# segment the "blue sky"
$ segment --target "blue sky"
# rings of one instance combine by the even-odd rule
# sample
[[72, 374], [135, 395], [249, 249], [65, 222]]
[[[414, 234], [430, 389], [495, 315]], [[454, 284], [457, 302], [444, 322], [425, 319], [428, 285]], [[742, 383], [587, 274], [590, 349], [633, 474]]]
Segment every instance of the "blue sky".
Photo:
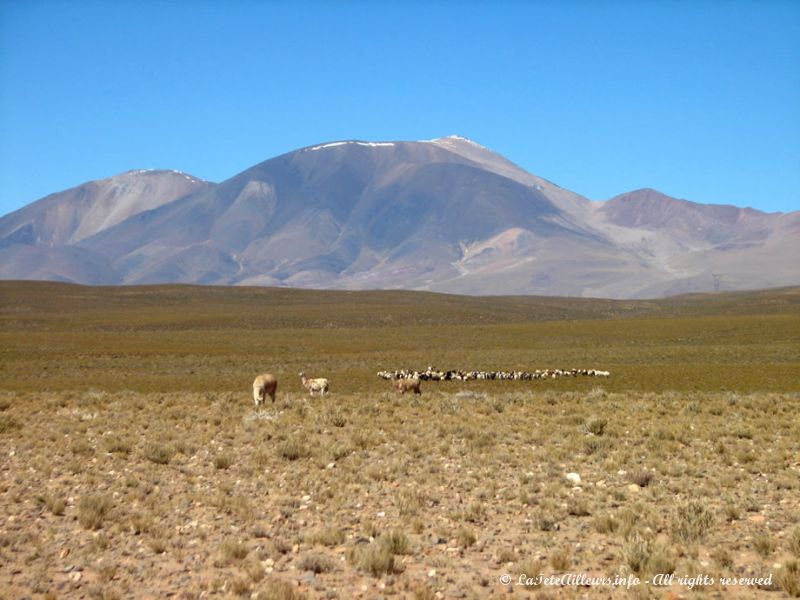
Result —
[[0, 215], [52, 192], [135, 168], [175, 168], [217, 182], [261, 161], [303, 146], [340, 139], [412, 140], [459, 134], [492, 148], [531, 172], [595, 200], [643, 187], [699, 202], [736, 204], [771, 211], [800, 210], [800, 2], [738, 1], [389, 2], [119, 1], [115, 2], [0, 0]]

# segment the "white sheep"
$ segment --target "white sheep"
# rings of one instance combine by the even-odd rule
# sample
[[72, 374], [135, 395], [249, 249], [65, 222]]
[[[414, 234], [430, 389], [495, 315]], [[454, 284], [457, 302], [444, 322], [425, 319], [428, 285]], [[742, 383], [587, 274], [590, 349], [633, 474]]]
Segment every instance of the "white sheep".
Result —
[[329, 390], [329, 381], [325, 378], [306, 379], [304, 372], [299, 373], [303, 387], [313, 396], [315, 391], [323, 395]]
[[265, 373], [257, 376], [253, 383], [253, 395], [256, 406], [259, 406], [264, 403], [267, 395], [269, 395], [274, 403], [278, 380], [273, 374]]

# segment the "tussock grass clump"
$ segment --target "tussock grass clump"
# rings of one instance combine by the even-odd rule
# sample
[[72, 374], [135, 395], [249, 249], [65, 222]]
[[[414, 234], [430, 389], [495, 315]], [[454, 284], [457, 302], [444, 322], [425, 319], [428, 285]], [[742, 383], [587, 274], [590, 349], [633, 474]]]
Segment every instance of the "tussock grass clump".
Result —
[[711, 552], [711, 557], [722, 569], [731, 570], [734, 564], [733, 559], [730, 553], [726, 548], [722, 547], [718, 547]]
[[116, 435], [105, 438], [103, 445], [105, 452], [112, 454], [117, 454], [126, 455], [130, 454], [132, 446], [128, 440]]
[[588, 433], [597, 436], [601, 436], [605, 433], [608, 422], [606, 418], [598, 417], [594, 416], [587, 420], [584, 427], [587, 434]]
[[328, 416], [328, 420], [331, 425], [337, 428], [343, 428], [347, 423], [347, 419], [345, 415], [339, 410], [334, 409], [330, 411]]
[[306, 541], [313, 545], [321, 545], [331, 547], [343, 544], [345, 540], [345, 532], [341, 529], [332, 527], [319, 531], [315, 532], [306, 537]]
[[583, 498], [577, 497], [572, 497], [567, 504], [567, 513], [572, 516], [576, 516], [581, 517], [590, 516], [591, 512], [588, 501]]
[[400, 555], [406, 555], [411, 553], [410, 547], [410, 543], [406, 535], [398, 531], [391, 531], [383, 534], [379, 537], [379, 544], [393, 554]]
[[622, 549], [622, 556], [624, 561], [635, 573], [640, 574], [644, 572], [651, 555], [652, 549], [652, 544], [651, 540], [637, 533], [633, 533], [624, 543]]
[[304, 571], [310, 571], [316, 574], [329, 572], [333, 570], [334, 564], [331, 560], [326, 557], [316, 554], [307, 554], [299, 562], [298, 567]]
[[402, 532], [393, 531], [380, 535], [376, 542], [356, 548], [350, 551], [349, 556], [351, 562], [364, 571], [375, 577], [386, 575], [401, 573], [404, 569], [401, 563], [395, 559], [395, 555], [402, 554], [410, 554], [410, 543], [408, 539]]
[[585, 454], [590, 455], [597, 454], [607, 449], [608, 445], [605, 439], [600, 439], [596, 437], [590, 437], [583, 440], [583, 449]]
[[651, 548], [651, 552], [647, 564], [647, 571], [652, 574], [669, 574], [674, 573], [677, 567], [677, 563], [674, 552], [671, 549], [657, 543]]
[[800, 597], [800, 563], [796, 560], [792, 560], [786, 562], [778, 572], [777, 577], [778, 586], [788, 594], [793, 597]]
[[527, 578], [534, 578], [532, 586], [525, 585], [528, 587], [539, 587], [538, 581], [535, 579], [538, 574], [542, 572], [542, 564], [539, 562], [530, 558], [526, 558], [516, 563], [511, 570], [515, 573], [519, 573], [521, 578], [523, 575]]
[[112, 500], [109, 496], [102, 494], [83, 496], [79, 501], [78, 506], [78, 518], [79, 522], [84, 528], [94, 530], [100, 529], [113, 506]]
[[456, 518], [471, 523], [479, 523], [484, 519], [486, 512], [484, 505], [478, 500], [472, 502], [466, 507], [459, 511], [453, 516]]
[[150, 531], [153, 526], [153, 519], [150, 515], [146, 515], [141, 513], [135, 513], [130, 516], [128, 527], [130, 532], [135, 535], [139, 535]]
[[278, 445], [276, 450], [279, 457], [289, 461], [295, 461], [310, 456], [311, 452], [299, 439], [289, 439]]
[[787, 544], [790, 552], [796, 557], [800, 558], [800, 527], [796, 527], [789, 536]]
[[234, 458], [232, 454], [228, 453], [222, 453], [215, 456], [214, 461], [214, 465], [217, 470], [227, 470], [234, 463]]
[[538, 511], [533, 515], [532, 519], [534, 526], [539, 530], [545, 532], [554, 531], [560, 528], [557, 519], [553, 514], [542, 511]]
[[241, 597], [246, 597], [250, 596], [251, 591], [252, 587], [251, 583], [248, 579], [241, 577], [235, 577], [231, 583], [231, 592], [235, 595]]
[[618, 529], [619, 525], [618, 521], [610, 513], [602, 513], [604, 514], [595, 515], [592, 520], [592, 525], [598, 533], [605, 534], [613, 533]]
[[428, 499], [426, 495], [423, 491], [416, 489], [402, 491], [397, 502], [400, 516], [415, 516], [426, 506]]
[[464, 527], [463, 527], [458, 530], [456, 538], [460, 547], [463, 548], [468, 548], [475, 544], [477, 540], [477, 538], [472, 530]]
[[753, 544], [754, 548], [759, 555], [760, 556], [765, 559], [771, 555], [775, 548], [775, 543], [771, 537], [766, 533], [760, 533], [754, 537]]
[[645, 468], [635, 469], [629, 476], [631, 482], [643, 488], [648, 486], [652, 481], [654, 476], [652, 471]]
[[156, 554], [164, 554], [167, 550], [168, 545], [165, 537], [159, 535], [148, 539], [147, 544], [150, 549]]
[[266, 573], [265, 569], [259, 562], [255, 561], [247, 561], [244, 566], [244, 570], [252, 582], [256, 583], [260, 581], [265, 577]]
[[145, 446], [143, 453], [144, 457], [151, 462], [161, 465], [165, 465], [169, 463], [175, 452], [173, 447], [166, 444], [152, 443]]
[[223, 564], [231, 564], [237, 561], [240, 561], [246, 558], [249, 552], [248, 548], [245, 544], [231, 540], [225, 540], [220, 544], [219, 549], [220, 559]]
[[55, 516], [60, 516], [64, 515], [65, 510], [66, 506], [66, 502], [63, 498], [53, 495], [47, 495], [44, 500], [45, 507]]
[[413, 589], [413, 600], [434, 600], [437, 598], [435, 590], [427, 585], [421, 584]]
[[403, 568], [389, 549], [383, 545], [378, 543], [371, 543], [354, 550], [351, 556], [351, 560], [356, 566], [374, 577], [380, 577], [384, 575], [389, 575], [403, 572]]
[[352, 445], [356, 448], [363, 451], [378, 445], [379, 441], [375, 436], [367, 432], [357, 431], [351, 437]]
[[255, 600], [304, 600], [305, 596], [300, 593], [288, 582], [276, 579], [272, 579], [264, 584], [263, 588], [256, 593]]
[[64, 499], [58, 496], [51, 494], [42, 494], [36, 496], [36, 501], [54, 515], [59, 516], [63, 515], [66, 507], [66, 503]]
[[676, 541], [686, 543], [691, 543], [699, 541], [705, 537], [714, 520], [711, 512], [701, 501], [693, 500], [679, 507], [673, 514], [671, 532], [673, 537]]
[[562, 548], [550, 555], [549, 560], [551, 567], [558, 572], [565, 572], [571, 567], [572, 563], [571, 555], [567, 549]]
[[9, 415], [4, 414], [0, 414], [0, 434], [5, 434], [21, 428], [21, 426], [19, 422]]

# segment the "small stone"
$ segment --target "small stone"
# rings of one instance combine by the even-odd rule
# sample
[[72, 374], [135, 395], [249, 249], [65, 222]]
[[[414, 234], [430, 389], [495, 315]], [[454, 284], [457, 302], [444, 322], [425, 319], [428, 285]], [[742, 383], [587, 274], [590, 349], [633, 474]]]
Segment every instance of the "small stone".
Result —
[[577, 473], [571, 472], [566, 474], [566, 478], [570, 481], [577, 484], [581, 482], [581, 478], [579, 474]]

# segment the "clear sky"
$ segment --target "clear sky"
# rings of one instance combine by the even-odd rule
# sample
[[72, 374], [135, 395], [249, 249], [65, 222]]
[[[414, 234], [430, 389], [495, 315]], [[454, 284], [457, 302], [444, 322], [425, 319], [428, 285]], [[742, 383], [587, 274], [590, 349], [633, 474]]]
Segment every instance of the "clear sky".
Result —
[[772, 211], [800, 210], [800, 2], [703, 0], [498, 2], [352, 2], [164, 1], [0, 0], [0, 215], [48, 194], [134, 168], [174, 168], [218, 182], [258, 162], [303, 146], [341, 139], [413, 140], [460, 134], [492, 148], [526, 169], [594, 200], [649, 186], [670, 195], [706, 203], [729, 203]]

